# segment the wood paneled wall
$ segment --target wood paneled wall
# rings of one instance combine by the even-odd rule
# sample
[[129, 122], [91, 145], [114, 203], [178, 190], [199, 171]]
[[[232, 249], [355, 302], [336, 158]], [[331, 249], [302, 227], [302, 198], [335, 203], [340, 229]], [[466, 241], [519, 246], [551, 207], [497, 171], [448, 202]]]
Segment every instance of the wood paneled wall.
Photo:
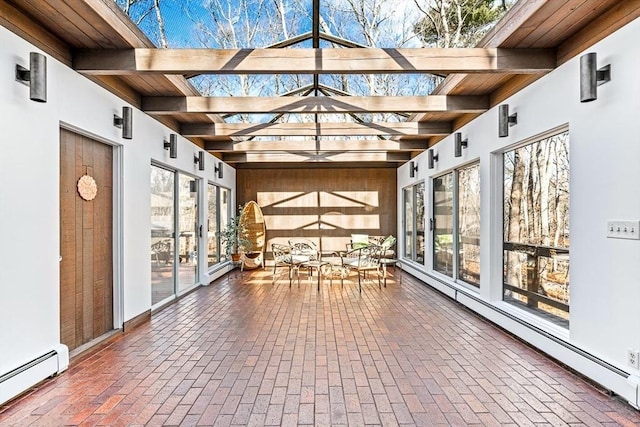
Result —
[[310, 169], [237, 169], [237, 200], [240, 205], [253, 199], [259, 204], [265, 217], [267, 240], [267, 251], [271, 250], [271, 243], [286, 243], [289, 238], [307, 238], [317, 243], [322, 251], [344, 250], [352, 234], [384, 235], [397, 234], [396, 195], [396, 168], [376, 168]]

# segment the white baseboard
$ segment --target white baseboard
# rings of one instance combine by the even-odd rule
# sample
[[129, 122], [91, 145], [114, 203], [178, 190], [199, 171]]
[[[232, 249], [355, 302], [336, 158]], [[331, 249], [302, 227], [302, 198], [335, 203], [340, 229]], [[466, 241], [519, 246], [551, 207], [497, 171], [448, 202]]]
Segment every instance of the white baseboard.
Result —
[[51, 377], [60, 373], [67, 369], [69, 364], [69, 354], [67, 346], [60, 344], [38, 357], [6, 373], [0, 375], [0, 404], [4, 403], [17, 396], [23, 393], [47, 378]]
[[409, 263], [403, 263], [403, 270], [478, 314], [552, 357], [598, 384], [611, 391], [628, 401], [630, 405], [638, 409], [640, 405], [640, 376], [627, 372], [619, 367], [593, 355], [586, 349], [582, 349], [571, 343], [567, 338], [550, 327], [546, 330], [538, 325], [530, 324], [503, 310], [496, 304], [482, 300], [479, 296], [473, 296], [461, 288], [459, 289], [427, 274]]

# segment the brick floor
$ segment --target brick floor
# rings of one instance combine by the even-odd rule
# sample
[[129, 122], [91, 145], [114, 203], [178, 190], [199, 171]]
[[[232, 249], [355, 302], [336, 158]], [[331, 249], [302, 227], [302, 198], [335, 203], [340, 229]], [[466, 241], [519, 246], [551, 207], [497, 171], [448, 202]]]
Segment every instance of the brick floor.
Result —
[[359, 295], [356, 284], [346, 280], [344, 289], [326, 282], [318, 294], [315, 280], [290, 288], [286, 277], [280, 276], [274, 286], [269, 269], [232, 275], [199, 289], [153, 315], [151, 321], [126, 334], [115, 337], [87, 355], [72, 360], [69, 370], [0, 409], [0, 426], [33, 426], [244, 425], [354, 425], [640, 425], [640, 413], [616, 398], [608, 396], [557, 364], [404, 273], [401, 283], [391, 278], [382, 290], [368, 283]]

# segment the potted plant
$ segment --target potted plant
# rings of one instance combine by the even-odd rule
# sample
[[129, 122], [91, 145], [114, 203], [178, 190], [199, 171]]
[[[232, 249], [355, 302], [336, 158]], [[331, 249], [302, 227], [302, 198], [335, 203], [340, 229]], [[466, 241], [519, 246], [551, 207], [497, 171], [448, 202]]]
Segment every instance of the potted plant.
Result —
[[[238, 262], [240, 258], [240, 253], [252, 244], [250, 241], [244, 237], [245, 233], [243, 229], [243, 226], [240, 222], [240, 215], [238, 214], [237, 216], [230, 218], [225, 228], [220, 231], [220, 240], [222, 245], [224, 245], [227, 258], [232, 260], [234, 262]], [[241, 212], [243, 206], [239, 206], [239, 211]]]

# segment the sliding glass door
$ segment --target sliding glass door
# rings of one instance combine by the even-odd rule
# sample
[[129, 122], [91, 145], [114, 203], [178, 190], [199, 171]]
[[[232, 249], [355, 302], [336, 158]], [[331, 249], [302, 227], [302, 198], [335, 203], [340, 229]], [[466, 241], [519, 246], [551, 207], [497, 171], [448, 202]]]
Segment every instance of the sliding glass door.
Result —
[[198, 259], [200, 230], [198, 222], [198, 180], [182, 173], [157, 165], [151, 165], [150, 183], [151, 187], [151, 250], [152, 306], [174, 297], [194, 286], [198, 283]]
[[475, 287], [479, 287], [480, 273], [480, 172], [479, 163], [474, 163], [444, 174], [433, 179], [433, 192], [432, 196], [433, 210], [432, 226], [433, 234], [433, 270]]
[[175, 172], [152, 164], [151, 169], [151, 269], [152, 291], [152, 305], [171, 297], [175, 294], [174, 268], [175, 264], [175, 186]]
[[403, 223], [404, 245], [404, 258], [423, 264], [425, 259], [425, 223], [424, 182], [403, 189], [403, 202], [404, 212]]
[[211, 267], [219, 262], [219, 257], [218, 218], [218, 212], [219, 212], [217, 204], [218, 198], [218, 187], [211, 183], [208, 183], [207, 188], [207, 240], [208, 256], [207, 267]]
[[188, 289], [198, 283], [198, 265], [197, 260], [199, 236], [198, 231], [198, 181], [192, 177], [178, 173], [179, 179], [179, 204], [178, 211], [179, 237], [178, 246], [179, 268], [178, 293]]

